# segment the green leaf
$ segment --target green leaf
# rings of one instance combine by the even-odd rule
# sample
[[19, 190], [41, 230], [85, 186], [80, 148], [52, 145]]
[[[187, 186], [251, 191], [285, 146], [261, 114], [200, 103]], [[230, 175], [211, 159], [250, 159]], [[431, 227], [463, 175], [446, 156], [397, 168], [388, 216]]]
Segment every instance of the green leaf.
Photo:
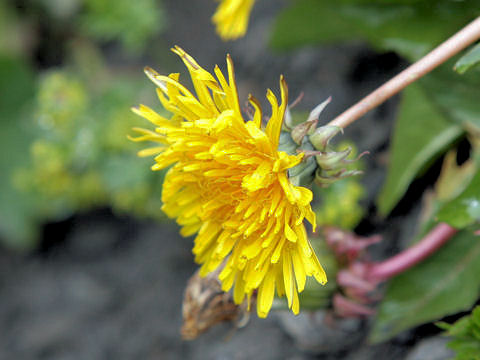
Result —
[[462, 134], [461, 126], [448, 122], [440, 112], [428, 100], [419, 85], [412, 84], [405, 91], [393, 134], [390, 159], [386, 181], [379, 195], [377, 202], [380, 213], [385, 215], [390, 212], [406, 191], [411, 183], [420, 171]]
[[480, 44], [477, 44], [456, 62], [454, 68], [458, 73], [463, 74], [468, 70], [474, 66], [478, 65], [480, 62]]
[[446, 323], [436, 324], [440, 327], [447, 330], [447, 334], [453, 338], [448, 344], [447, 346], [456, 352], [456, 356], [453, 360], [480, 360], [480, 308], [478, 305], [469, 315], [465, 316], [451, 325]]
[[472, 230], [468, 229], [458, 233], [447, 242], [441, 249], [421, 263], [391, 280], [384, 298], [379, 306], [377, 315], [370, 336], [370, 341], [375, 343], [385, 341], [403, 331], [413, 327], [439, 319], [447, 315], [453, 314], [470, 309], [476, 301], [480, 293], [480, 244], [479, 237], [474, 235]]
[[476, 221], [480, 221], [480, 172], [477, 172], [468, 186], [457, 198], [443, 206], [437, 215], [438, 221], [445, 222], [456, 228], [464, 228], [472, 224]]
[[[153, 159], [138, 158], [134, 152], [130, 153], [122, 154], [111, 154], [104, 160], [104, 164], [102, 164], [101, 171], [103, 181], [107, 190], [112, 193], [118, 191], [131, 189], [139, 184], [148, 182], [149, 179], [153, 173], [150, 168]], [[163, 174], [157, 174], [158, 178]]]
[[411, 60], [416, 60], [457, 31], [473, 18], [478, 10], [478, 2], [471, 0], [456, 2], [449, 0], [437, 0], [433, 12], [431, 2], [419, 1], [376, 1], [346, 0], [333, 2], [328, 0], [299, 0], [280, 14], [275, 24], [271, 44], [278, 49], [287, 49], [303, 45], [323, 43], [341, 40], [349, 41], [361, 38], [366, 39], [374, 46], [384, 51], [396, 51]]
[[102, 40], [107, 40], [120, 39], [127, 48], [132, 51], [138, 50], [143, 48], [151, 37], [161, 31], [165, 24], [165, 17], [160, 2], [153, 0], [138, 0], [134, 1], [126, 0], [105, 0], [101, 1], [93, 0], [85, 0], [85, 6], [86, 12], [81, 18], [82, 29], [90, 35]]
[[[460, 165], [457, 164], [458, 150], [450, 150], [445, 156], [443, 162], [441, 172], [435, 184], [435, 199], [433, 199], [440, 207], [444, 204], [459, 196], [467, 187], [471, 183], [472, 179], [478, 171], [479, 167], [476, 161], [472, 157]], [[473, 155], [475, 158], [475, 151]]]
[[447, 117], [461, 125], [464, 129], [476, 132], [480, 132], [480, 107], [478, 103], [480, 96], [480, 76], [473, 72], [467, 77], [463, 77], [452, 71], [449, 63], [434, 71], [434, 72], [420, 81], [429, 97], [435, 104]]
[[278, 16], [275, 24], [271, 43], [274, 48], [281, 49], [287, 49], [296, 47], [307, 44], [313, 44], [321, 42], [330, 42], [348, 39], [355, 37], [355, 28], [346, 19], [339, 15], [338, 8], [338, 4], [330, 1], [318, 0], [302, 0], [294, 2], [292, 6], [288, 8]]
[[33, 77], [29, 68], [19, 59], [0, 58], [0, 65], [0, 113], [0, 143], [4, 152], [0, 159], [0, 237], [3, 242], [12, 247], [19, 248], [30, 247], [34, 240], [35, 231], [34, 227], [35, 223], [32, 199], [17, 190], [13, 184], [13, 171], [19, 164], [23, 164], [27, 159], [29, 154], [28, 149], [33, 135], [28, 131], [30, 125], [24, 121], [29, 120], [28, 113], [29, 109], [28, 105], [33, 96], [34, 86]]

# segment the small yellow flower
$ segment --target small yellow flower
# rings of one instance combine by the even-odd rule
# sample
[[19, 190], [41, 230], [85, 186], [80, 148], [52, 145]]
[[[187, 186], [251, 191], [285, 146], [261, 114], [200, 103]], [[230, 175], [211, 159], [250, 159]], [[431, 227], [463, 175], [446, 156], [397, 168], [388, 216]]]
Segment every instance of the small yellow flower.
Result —
[[233, 40], [244, 36], [247, 30], [249, 18], [255, 0], [221, 0], [221, 2], [212, 18], [212, 20], [216, 27], [217, 32], [223, 40]]
[[214, 71], [216, 79], [180, 48], [176, 47], [173, 51], [180, 56], [188, 69], [196, 92], [196, 96], [178, 82], [180, 74], [160, 75], [148, 67], [145, 72], [156, 85], [159, 98], [166, 110], [172, 113], [171, 119], [165, 119], [144, 105], [132, 110], [156, 125], [155, 131], [135, 128], [141, 134], [135, 141], [153, 140], [159, 145], [142, 151], [140, 155], [156, 155], [152, 170], [159, 170], [171, 166], [165, 178], [162, 195], [163, 209], [168, 216], [176, 219], [184, 236], [196, 234], [193, 251], [196, 262], [202, 264], [200, 275], [204, 276], [223, 264], [224, 268], [219, 275], [224, 292], [233, 288], [234, 301], [239, 304], [257, 290], [257, 312], [260, 317], [266, 317], [272, 305], [275, 287], [279, 296], [286, 295], [289, 306], [296, 315], [299, 311], [298, 293], [304, 290], [306, 276], [313, 276], [322, 284], [326, 282], [326, 276], [309, 242], [303, 222], [305, 218], [315, 227], [315, 216], [310, 206], [312, 192], [306, 188], [294, 186], [289, 182], [287, 170], [301, 162], [304, 154], [290, 155], [277, 150], [280, 132], [287, 104], [287, 84], [280, 78], [281, 104], [269, 89], [266, 96], [272, 107], [272, 114], [265, 129], [262, 129], [262, 112], [257, 100], [250, 96], [250, 102], [255, 110], [252, 121], [245, 121], [241, 114], [231, 58], [227, 56], [228, 82], [217, 65]]

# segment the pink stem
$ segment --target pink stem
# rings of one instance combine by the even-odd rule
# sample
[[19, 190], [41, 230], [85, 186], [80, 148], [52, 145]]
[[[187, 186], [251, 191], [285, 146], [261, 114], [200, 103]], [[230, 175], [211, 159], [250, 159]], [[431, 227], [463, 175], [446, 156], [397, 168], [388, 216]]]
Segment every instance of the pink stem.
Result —
[[426, 74], [480, 38], [480, 16], [478, 18], [451, 37], [429, 53], [373, 92], [351, 107], [331, 121], [328, 125], [336, 126], [344, 128], [403, 89], [408, 85]]
[[431, 230], [421, 241], [400, 253], [382, 262], [376, 263], [370, 266], [367, 271], [366, 278], [372, 281], [384, 281], [412, 267], [433, 253], [449, 240], [458, 230], [445, 223], [439, 223], [436, 227]]

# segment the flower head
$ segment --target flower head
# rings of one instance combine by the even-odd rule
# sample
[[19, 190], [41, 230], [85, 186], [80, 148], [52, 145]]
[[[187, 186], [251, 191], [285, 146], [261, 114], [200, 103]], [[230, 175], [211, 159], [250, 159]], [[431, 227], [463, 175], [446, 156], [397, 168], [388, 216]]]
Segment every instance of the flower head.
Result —
[[172, 113], [171, 119], [164, 118], [144, 105], [132, 110], [156, 125], [155, 131], [137, 128], [140, 135], [135, 141], [151, 140], [157, 142], [157, 146], [142, 151], [140, 155], [156, 154], [153, 171], [170, 167], [164, 181], [162, 197], [164, 212], [182, 226], [181, 234], [185, 236], [196, 234], [193, 252], [198, 263], [202, 264], [200, 275], [204, 276], [222, 265], [223, 269], [219, 275], [223, 290], [228, 291], [233, 287], [234, 302], [239, 304], [257, 290], [257, 312], [260, 317], [266, 317], [272, 305], [275, 287], [279, 296], [286, 295], [289, 306], [295, 314], [299, 311], [298, 293], [304, 289], [306, 276], [313, 276], [321, 283], [326, 283], [326, 276], [308, 240], [303, 220], [307, 219], [315, 228], [315, 216], [310, 206], [312, 192], [306, 188], [291, 185], [286, 171], [301, 162], [304, 154], [292, 155], [277, 150], [281, 128], [287, 102], [287, 84], [280, 77], [281, 104], [269, 89], [266, 96], [272, 107], [272, 113], [266, 128], [262, 129], [262, 111], [257, 100], [250, 96], [249, 100], [255, 110], [252, 120], [245, 121], [240, 110], [232, 60], [227, 55], [228, 81], [217, 66], [214, 70], [216, 79], [178, 46], [173, 51], [180, 56], [188, 69], [196, 92], [196, 96], [179, 83], [179, 74], [162, 76], [147, 67], [146, 74], [156, 84], [159, 98], [166, 110]]
[[216, 26], [217, 33], [225, 40], [233, 40], [238, 38], [244, 36], [247, 30], [249, 18], [255, 0], [221, 0], [221, 2], [212, 18], [213, 22]]

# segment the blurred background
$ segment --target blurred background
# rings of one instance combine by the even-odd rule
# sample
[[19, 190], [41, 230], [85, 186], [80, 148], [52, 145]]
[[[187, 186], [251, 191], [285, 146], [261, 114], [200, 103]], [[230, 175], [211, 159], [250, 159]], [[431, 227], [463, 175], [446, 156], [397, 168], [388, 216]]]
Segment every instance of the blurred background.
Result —
[[[320, 119], [323, 124], [405, 67], [409, 62], [392, 51], [375, 48], [360, 40], [338, 41], [333, 38], [321, 46], [307, 45], [280, 52], [282, 37], [288, 41], [275, 19], [289, 1], [261, 0], [255, 5], [246, 37], [234, 42], [221, 42], [210, 19], [218, 3], [210, 0], [4, 0], [0, 2], [0, 299], [0, 359], [314, 359], [371, 359], [377, 357], [392, 359], [414, 359], [423, 334], [439, 332], [427, 326], [380, 345], [368, 346], [362, 337], [363, 321], [353, 320], [342, 323], [342, 328], [328, 329], [315, 317], [326, 315], [304, 313], [296, 318], [288, 313], [274, 313], [265, 320], [251, 319], [247, 327], [236, 331], [228, 324], [220, 325], [191, 343], [180, 340], [182, 294], [187, 281], [196, 269], [191, 252], [191, 239], [180, 238], [177, 226], [160, 212], [162, 173], [149, 171], [152, 159], [135, 156], [140, 147], [127, 139], [132, 127], [146, 124], [129, 109], [142, 103], [162, 112], [152, 84], [142, 72], [147, 65], [164, 74], [180, 72], [184, 80], [188, 77], [181, 61], [168, 49], [178, 44], [209, 71], [217, 64], [224, 70], [226, 53], [233, 56], [241, 100], [251, 93], [268, 109], [264, 96], [267, 87], [278, 93], [279, 74], [285, 74], [292, 102], [302, 91], [305, 95], [293, 114], [300, 118], [329, 96], [334, 98]], [[359, 151], [369, 150], [371, 155], [363, 160], [367, 175], [338, 190], [356, 199], [342, 206], [333, 197], [331, 202], [349, 209], [325, 215], [333, 223], [367, 236], [378, 231], [391, 240], [381, 251], [394, 252], [413, 234], [420, 204], [414, 201], [439, 171], [439, 163], [421, 179], [385, 222], [375, 215], [374, 199], [385, 177], [385, 156], [399, 98], [395, 97], [346, 130], [344, 138], [354, 142]], [[277, 26], [276, 36], [272, 41], [272, 27]]]

